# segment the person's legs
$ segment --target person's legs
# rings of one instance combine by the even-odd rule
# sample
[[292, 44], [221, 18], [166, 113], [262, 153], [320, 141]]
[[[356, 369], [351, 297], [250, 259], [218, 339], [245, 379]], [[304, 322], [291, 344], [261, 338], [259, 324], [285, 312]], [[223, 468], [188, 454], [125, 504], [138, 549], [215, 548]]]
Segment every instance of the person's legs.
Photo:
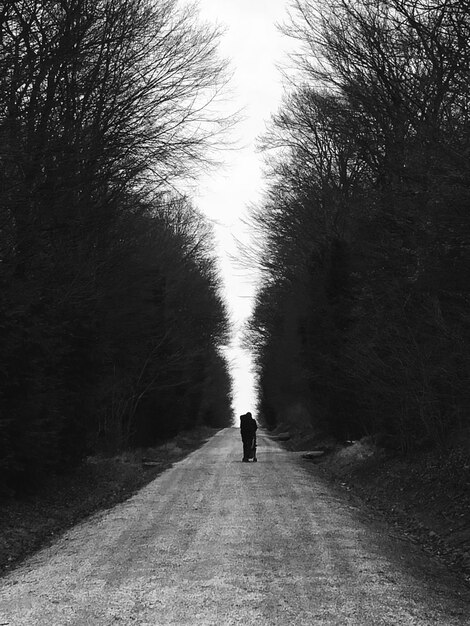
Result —
[[245, 438], [244, 440], [243, 438], [243, 462], [248, 462], [250, 456], [251, 442], [250, 440]]

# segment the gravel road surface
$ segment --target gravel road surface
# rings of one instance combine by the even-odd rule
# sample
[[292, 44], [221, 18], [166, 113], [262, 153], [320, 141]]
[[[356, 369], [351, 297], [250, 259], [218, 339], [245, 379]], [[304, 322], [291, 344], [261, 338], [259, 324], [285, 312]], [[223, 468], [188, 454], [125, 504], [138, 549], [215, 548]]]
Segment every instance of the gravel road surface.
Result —
[[238, 428], [222, 430], [205, 445], [167, 471], [126, 502], [94, 516], [67, 532], [52, 546], [39, 552], [0, 581], [0, 625], [16, 626], [109, 625], [169, 626], [174, 625], [313, 625], [364, 626], [397, 625], [448, 626], [470, 624], [470, 592], [440, 566], [411, 545], [395, 537], [392, 529], [350, 498], [314, 475], [296, 453], [287, 452], [261, 433], [258, 438], [258, 463], [241, 463], [241, 443]]

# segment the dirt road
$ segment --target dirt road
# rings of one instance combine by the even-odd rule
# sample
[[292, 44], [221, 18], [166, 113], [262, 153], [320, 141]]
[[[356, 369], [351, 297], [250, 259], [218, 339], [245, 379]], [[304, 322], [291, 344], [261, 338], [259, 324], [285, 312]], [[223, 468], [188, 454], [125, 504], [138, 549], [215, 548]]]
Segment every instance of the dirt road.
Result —
[[167, 626], [172, 625], [313, 625], [364, 626], [397, 625], [448, 626], [470, 624], [470, 595], [451, 576], [409, 544], [393, 537], [393, 531], [305, 469], [295, 453], [286, 452], [262, 434], [259, 438], [259, 463], [241, 464], [241, 448], [238, 429], [226, 429], [126, 502], [93, 517], [66, 533], [58, 542], [33, 557], [0, 581], [0, 624], [12, 626], [113, 625]]

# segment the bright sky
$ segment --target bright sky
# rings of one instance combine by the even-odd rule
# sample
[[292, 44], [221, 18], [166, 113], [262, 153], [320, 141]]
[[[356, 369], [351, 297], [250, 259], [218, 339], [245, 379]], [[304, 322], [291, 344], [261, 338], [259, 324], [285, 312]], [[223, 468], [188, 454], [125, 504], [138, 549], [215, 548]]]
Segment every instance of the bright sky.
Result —
[[290, 43], [276, 28], [276, 24], [285, 22], [288, 0], [198, 0], [202, 20], [219, 23], [226, 30], [221, 47], [221, 55], [230, 60], [234, 75], [230, 87], [234, 100], [228, 104], [231, 111], [244, 108], [244, 118], [235, 133], [242, 148], [225, 154], [225, 165], [200, 180], [196, 203], [214, 225], [218, 241], [222, 272], [226, 287], [226, 294], [234, 324], [234, 339], [227, 352], [234, 380], [234, 411], [236, 424], [239, 414], [255, 410], [254, 376], [252, 371], [250, 354], [241, 348], [240, 343], [244, 323], [251, 313], [256, 277], [253, 272], [243, 271], [232, 257], [239, 255], [239, 243], [249, 245], [250, 235], [243, 221], [250, 204], [256, 203], [261, 199], [263, 188], [261, 155], [255, 152], [255, 144], [271, 114], [277, 110], [282, 94], [281, 75], [277, 67], [286, 62], [286, 52]]

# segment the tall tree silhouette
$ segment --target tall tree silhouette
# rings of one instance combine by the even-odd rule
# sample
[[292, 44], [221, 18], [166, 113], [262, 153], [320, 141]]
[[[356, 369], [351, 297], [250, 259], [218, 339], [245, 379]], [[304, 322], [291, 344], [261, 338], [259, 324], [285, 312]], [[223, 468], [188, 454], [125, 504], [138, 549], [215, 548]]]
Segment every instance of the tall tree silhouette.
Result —
[[[201, 228], [194, 217], [181, 235], [177, 219], [191, 211], [167, 196], [170, 189], [183, 177], [193, 176], [210, 158], [231, 120], [218, 116], [215, 103], [226, 82], [225, 64], [217, 55], [218, 31], [198, 22], [194, 8], [182, 8], [173, 0], [155, 3], [147, 0], [63, 0], [22, 2], [13, 0], [0, 7], [0, 301], [1, 455], [7, 483], [77, 462], [95, 445], [98, 432], [108, 447], [124, 445], [136, 436], [139, 408], [158, 383], [168, 406], [196, 385], [194, 370], [212, 359], [218, 342], [223, 340], [224, 315], [210, 254], [200, 252]], [[187, 344], [183, 320], [177, 317], [177, 289], [191, 289], [197, 281], [201, 292], [178, 296], [202, 318], [215, 306], [203, 334]], [[186, 413], [199, 413], [188, 401], [176, 430], [187, 423]], [[153, 428], [152, 438], [176, 429]]]
[[[284, 291], [283, 298], [293, 300], [297, 283], [309, 298], [307, 321], [301, 307], [294, 306], [292, 315], [300, 322], [296, 340], [310, 360], [305, 370], [314, 386], [303, 394], [313, 421], [341, 435], [381, 432], [402, 448], [444, 441], [450, 432], [464, 426], [469, 397], [464, 384], [469, 365], [465, 347], [469, 340], [467, 319], [469, 254], [468, 243], [468, 168], [461, 158], [466, 152], [468, 121], [468, 64], [457, 61], [468, 57], [467, 39], [470, 17], [467, 3], [398, 0], [322, 3], [299, 0], [292, 3], [291, 23], [284, 30], [301, 41], [305, 48], [297, 63], [305, 84], [290, 95], [275, 118], [263, 146], [276, 152], [273, 168], [274, 183], [266, 204], [257, 211], [255, 219], [267, 233], [262, 263], [268, 284], [277, 281]], [[260, 301], [253, 320], [256, 331], [261, 305]], [[258, 339], [259, 350], [265, 346], [263, 336]]]

